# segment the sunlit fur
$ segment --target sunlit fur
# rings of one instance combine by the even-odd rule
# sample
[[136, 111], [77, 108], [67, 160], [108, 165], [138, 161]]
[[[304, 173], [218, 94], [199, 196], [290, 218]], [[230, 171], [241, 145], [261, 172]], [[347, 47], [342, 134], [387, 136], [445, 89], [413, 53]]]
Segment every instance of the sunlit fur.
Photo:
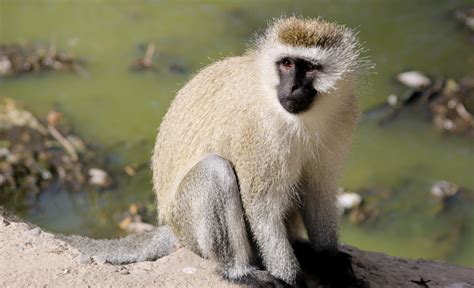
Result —
[[[273, 245], [259, 250], [266, 268], [275, 276], [292, 283], [300, 269], [287, 242], [273, 240], [275, 227], [266, 227], [269, 219], [275, 219], [275, 225], [279, 227], [278, 219], [292, 227], [291, 219], [300, 219], [299, 206], [312, 205], [303, 216], [310, 241], [316, 247], [334, 247], [337, 243], [337, 213], [335, 205], [335, 182], [350, 145], [353, 128], [359, 114], [354, 85], [360, 65], [359, 58], [359, 46], [352, 31], [342, 26], [318, 20], [308, 20], [293, 17], [286, 19], [276, 19], [243, 56], [226, 58], [203, 69], [188, 82], [178, 93], [161, 123], [152, 159], [154, 189], [157, 197], [159, 220], [163, 225], [178, 221], [171, 212], [179, 203], [176, 199], [179, 184], [188, 171], [200, 160], [212, 153], [219, 155], [231, 162], [237, 175], [243, 208], [258, 245]], [[276, 90], [279, 80], [275, 62], [285, 56], [298, 57], [321, 64], [322, 68], [313, 85], [320, 93], [309, 110], [299, 114], [289, 114], [279, 103]], [[294, 45], [283, 43], [279, 34], [282, 30], [291, 31], [291, 25], [296, 25], [300, 38], [305, 35], [309, 37], [327, 37], [323, 45], [317, 45], [317, 39], [297, 39]], [[180, 239], [187, 238], [184, 234], [192, 231], [180, 231], [172, 227]], [[301, 29], [316, 29], [315, 31], [301, 31]], [[325, 27], [323, 33], [317, 29]]]

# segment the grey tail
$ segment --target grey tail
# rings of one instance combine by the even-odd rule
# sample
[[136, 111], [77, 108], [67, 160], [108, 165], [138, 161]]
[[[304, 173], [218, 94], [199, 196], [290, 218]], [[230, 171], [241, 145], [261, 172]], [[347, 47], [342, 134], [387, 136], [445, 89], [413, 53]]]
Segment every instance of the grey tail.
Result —
[[144, 233], [131, 235], [117, 239], [97, 240], [81, 236], [73, 235], [69, 236], [61, 235], [57, 235], [58, 238], [65, 241], [73, 247], [79, 250], [81, 258], [86, 259], [92, 259], [99, 263], [122, 264], [145, 261], [152, 261], [175, 252], [179, 246], [177, 238], [168, 226], [161, 226]]

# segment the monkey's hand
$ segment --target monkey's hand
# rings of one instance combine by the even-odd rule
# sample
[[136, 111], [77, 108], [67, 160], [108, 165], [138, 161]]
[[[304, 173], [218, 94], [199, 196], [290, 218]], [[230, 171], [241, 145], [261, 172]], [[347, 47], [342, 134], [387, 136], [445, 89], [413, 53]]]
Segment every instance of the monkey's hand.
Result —
[[329, 288], [342, 287], [365, 288], [369, 287], [367, 283], [357, 278], [354, 273], [352, 266], [352, 256], [349, 254], [338, 250], [334, 251], [331, 250], [315, 251], [308, 242], [302, 241], [293, 242], [293, 248], [302, 268], [304, 272], [317, 277], [322, 285]]

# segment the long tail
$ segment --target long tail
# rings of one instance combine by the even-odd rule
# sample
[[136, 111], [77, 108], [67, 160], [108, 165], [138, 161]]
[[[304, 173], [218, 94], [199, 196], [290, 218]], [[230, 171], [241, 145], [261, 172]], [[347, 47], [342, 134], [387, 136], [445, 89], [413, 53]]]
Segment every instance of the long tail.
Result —
[[91, 258], [98, 262], [107, 262], [113, 264], [122, 264], [145, 261], [152, 261], [172, 253], [179, 247], [179, 242], [174, 234], [168, 226], [160, 226], [151, 231], [139, 234], [131, 235], [122, 238], [106, 240], [97, 240], [85, 237], [74, 235], [70, 236], [60, 235], [56, 236], [65, 241], [75, 248], [87, 259]]

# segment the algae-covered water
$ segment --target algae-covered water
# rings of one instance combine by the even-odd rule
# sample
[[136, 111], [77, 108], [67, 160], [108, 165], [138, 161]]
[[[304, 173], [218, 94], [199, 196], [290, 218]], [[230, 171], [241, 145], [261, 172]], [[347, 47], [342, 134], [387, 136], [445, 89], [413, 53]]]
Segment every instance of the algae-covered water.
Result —
[[[276, 16], [294, 14], [335, 20], [357, 29], [371, 59], [377, 65], [360, 94], [363, 109], [368, 109], [384, 102], [387, 96], [394, 93], [402, 94], [403, 90], [392, 80], [395, 73], [408, 69], [422, 70], [433, 76], [457, 79], [474, 72], [474, 46], [467, 33], [453, 18], [454, 10], [473, 4], [471, 0], [432, 1], [428, 0], [368, 1], [341, 0], [337, 1], [176, 1], [24, 0], [0, 0], [0, 43], [32, 41], [51, 43], [86, 60], [89, 77], [52, 72], [46, 74], [0, 79], [0, 96], [8, 96], [21, 101], [36, 114], [43, 116], [54, 107], [66, 115], [79, 135], [112, 151], [115, 156], [111, 161], [119, 165], [144, 163], [149, 159], [157, 127], [177, 89], [196, 71], [217, 59], [242, 52], [255, 31], [264, 27], [267, 20]], [[413, 258], [443, 259], [453, 263], [474, 266], [474, 210], [468, 197], [449, 212], [433, 213], [436, 205], [430, 194], [430, 187], [437, 180], [445, 179], [474, 190], [474, 146], [472, 140], [454, 136], [443, 136], [433, 130], [430, 123], [421, 117], [409, 113], [389, 125], [380, 127], [373, 118], [364, 119], [357, 129], [353, 151], [340, 185], [350, 190], [373, 189], [388, 191], [391, 196], [380, 201], [381, 216], [377, 221], [357, 226], [346, 221], [342, 226], [342, 240], [357, 247]], [[77, 193], [58, 191], [41, 196], [33, 209], [20, 211], [23, 217], [50, 230], [66, 233], [78, 233], [98, 237], [118, 235], [117, 224], [130, 203], [153, 201], [149, 173], [146, 169], [115, 189], [98, 193]], [[156, 43], [155, 71], [131, 72], [128, 66], [143, 54], [142, 46], [149, 42]], [[181, 67], [180, 71], [169, 69], [172, 65]]]

